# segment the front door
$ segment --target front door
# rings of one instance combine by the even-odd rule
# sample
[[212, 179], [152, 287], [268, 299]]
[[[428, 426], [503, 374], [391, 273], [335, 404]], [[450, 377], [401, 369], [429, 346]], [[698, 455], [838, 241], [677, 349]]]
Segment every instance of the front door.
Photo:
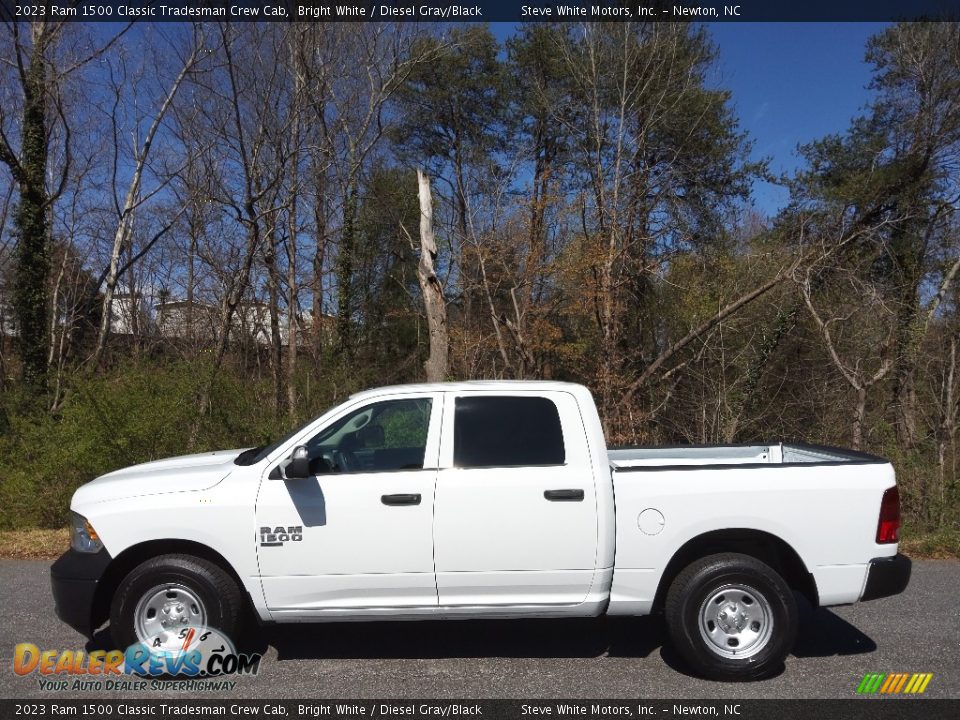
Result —
[[306, 443], [312, 476], [305, 479], [269, 479], [269, 473], [278, 474], [276, 467], [269, 468], [261, 483], [256, 510], [259, 565], [267, 607], [276, 614], [303, 615], [322, 610], [437, 606], [433, 553], [432, 528], [442, 394], [434, 393], [402, 395], [345, 408], [344, 412], [319, 429]]
[[567, 392], [499, 394], [492, 392], [461, 392], [449, 398], [444, 421], [444, 446], [438, 479], [434, 536], [439, 606], [572, 605], [585, 601], [593, 580], [598, 540], [595, 487], [586, 434], [575, 398]]

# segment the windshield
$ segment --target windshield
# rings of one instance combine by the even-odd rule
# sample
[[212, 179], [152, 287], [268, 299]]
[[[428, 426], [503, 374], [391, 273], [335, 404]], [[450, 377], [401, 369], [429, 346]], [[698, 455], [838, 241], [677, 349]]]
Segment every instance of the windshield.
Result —
[[[301, 431], [307, 425], [302, 425], [295, 428], [277, 440], [267, 445], [253, 448], [244, 451], [234, 460], [234, 464], [242, 466], [246, 466], [256, 464], [262, 460]], [[307, 424], [311, 424], [337, 406], [333, 406], [314, 418]]]

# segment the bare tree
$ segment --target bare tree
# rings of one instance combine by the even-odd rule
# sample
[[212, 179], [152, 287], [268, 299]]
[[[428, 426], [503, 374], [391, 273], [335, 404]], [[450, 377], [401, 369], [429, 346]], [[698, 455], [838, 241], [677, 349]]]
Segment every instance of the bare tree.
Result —
[[433, 205], [430, 178], [419, 168], [417, 172], [420, 215], [420, 257], [417, 274], [423, 297], [429, 331], [429, 356], [424, 365], [428, 382], [439, 382], [447, 378], [449, 345], [447, 326], [446, 308], [442, 287], [436, 273], [435, 264], [438, 252], [433, 229]]
[[[877, 313], [890, 315], [890, 311], [872, 288], [861, 283], [857, 277], [848, 274], [847, 279], [858, 291], [862, 305], [849, 309], [842, 315], [837, 315], [824, 319], [821, 312], [814, 306], [811, 272], [809, 268], [800, 286], [805, 303], [819, 330], [832, 362], [857, 395], [852, 423], [852, 442], [854, 449], [861, 449], [863, 445], [867, 401], [869, 390], [886, 376], [892, 367], [892, 358], [884, 353], [890, 346], [893, 339], [889, 332], [879, 346], [869, 349], [878, 349], [880, 357], [875, 359], [863, 355], [852, 360], [843, 359], [838, 349], [834, 328], [840, 327], [854, 319], [864, 324], [869, 322], [868, 314]], [[867, 368], [868, 360], [877, 367], [872, 370]], [[863, 347], [863, 352], [869, 352], [868, 348]]]
[[[300, 167], [304, 137], [304, 118], [307, 102], [306, 88], [307, 76], [305, 55], [310, 47], [306, 25], [293, 25], [287, 37], [292, 84], [290, 110], [289, 206], [287, 214], [288, 223], [286, 243], [287, 259], [287, 345], [286, 368], [287, 406], [291, 417], [296, 417], [297, 393], [296, 382], [299, 336], [299, 291], [297, 255], [299, 247], [298, 238], [300, 232], [299, 211], [299, 199], [302, 193]], [[320, 322], [319, 315], [314, 321]]]
[[[95, 367], [100, 363], [110, 330], [113, 299], [119, 280], [133, 263], [121, 264], [121, 255], [125, 248], [130, 248], [135, 213], [149, 200], [162, 191], [174, 177], [173, 173], [159, 179], [155, 187], [143, 192], [143, 181], [157, 136], [183, 82], [194, 70], [206, 51], [202, 30], [197, 29], [177, 72], [162, 96], [142, 139], [135, 139], [131, 150], [132, 172], [122, 203], [116, 206], [118, 218], [107, 268], [101, 273], [101, 282], [104, 288], [99, 332], [91, 363]], [[124, 55], [120, 53], [122, 77], [114, 86], [114, 102], [111, 117], [114, 133], [114, 184], [118, 166], [122, 164], [117, 157], [120, 153], [119, 123], [118, 110], [127, 89]], [[170, 230], [182, 213], [183, 209], [169, 218], [136, 255], [142, 257], [162, 237]]]
[[[34, 389], [45, 387], [50, 337], [46, 326], [49, 318], [50, 232], [49, 222], [51, 205], [64, 193], [71, 174], [71, 129], [63, 102], [63, 89], [70, 77], [104, 54], [126, 30], [113, 35], [103, 44], [76, 42], [80, 37], [75, 25], [41, 18], [31, 23], [26, 37], [22, 23], [7, 19], [11, 56], [5, 66], [15, 68], [10, 86], [18, 89], [0, 101], [0, 160], [9, 170], [19, 189], [19, 201], [14, 218], [18, 236], [14, 300], [23, 377]], [[54, 129], [59, 133], [62, 153], [58, 166], [48, 173]], [[19, 105], [19, 148], [13, 137], [14, 129], [9, 126], [7, 109]]]

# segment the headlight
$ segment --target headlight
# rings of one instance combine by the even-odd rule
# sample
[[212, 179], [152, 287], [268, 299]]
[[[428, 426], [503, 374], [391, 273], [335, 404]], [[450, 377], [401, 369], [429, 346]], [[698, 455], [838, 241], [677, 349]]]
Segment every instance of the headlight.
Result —
[[94, 529], [87, 519], [75, 512], [71, 512], [71, 547], [75, 550], [86, 553], [95, 553], [102, 549], [103, 545]]

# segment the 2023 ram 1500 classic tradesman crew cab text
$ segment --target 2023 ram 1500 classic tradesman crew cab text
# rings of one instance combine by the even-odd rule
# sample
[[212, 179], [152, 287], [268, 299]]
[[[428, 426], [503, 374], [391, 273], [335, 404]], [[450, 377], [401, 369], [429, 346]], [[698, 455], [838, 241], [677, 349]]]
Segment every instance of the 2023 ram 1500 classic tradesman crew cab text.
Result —
[[177, 649], [182, 624], [211, 626], [233, 634], [248, 604], [263, 623], [392, 619], [557, 617], [665, 613], [672, 642], [692, 667], [708, 678], [750, 679], [776, 671], [791, 648], [797, 630], [796, 592], [823, 607], [898, 594], [909, 581], [910, 561], [897, 554], [899, 502], [892, 465], [876, 457], [830, 448], [795, 444], [608, 450], [592, 396], [585, 387], [566, 383], [513, 381], [396, 386], [362, 392], [268, 447], [184, 456], [117, 470], [80, 487], [72, 498], [73, 546], [51, 569], [53, 590], [59, 617], [86, 635], [109, 619], [113, 639], [123, 649], [136, 642]]

